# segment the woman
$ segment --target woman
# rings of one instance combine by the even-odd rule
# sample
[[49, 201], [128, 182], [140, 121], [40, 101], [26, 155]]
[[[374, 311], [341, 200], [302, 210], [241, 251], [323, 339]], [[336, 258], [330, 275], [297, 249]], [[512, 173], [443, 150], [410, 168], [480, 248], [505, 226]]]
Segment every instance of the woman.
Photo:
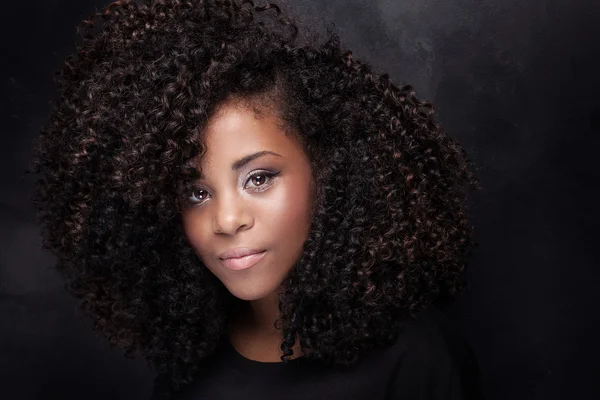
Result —
[[478, 186], [465, 151], [434, 122], [432, 106], [418, 100], [410, 86], [396, 86], [387, 74], [377, 74], [369, 65], [354, 59], [331, 31], [322, 42], [315, 34], [301, 35], [295, 23], [274, 4], [259, 7], [250, 1], [216, 0], [161, 0], [136, 2], [119, 0], [91, 17], [83, 29], [83, 41], [59, 75], [60, 94], [37, 145], [32, 171], [40, 174], [34, 199], [43, 231], [44, 246], [57, 256], [57, 267], [97, 328], [129, 355], [140, 354], [158, 371], [153, 398], [236, 399], [240, 398], [339, 399], [479, 399], [477, 371], [467, 344], [435, 305], [447, 304], [464, 289], [465, 265], [474, 245], [466, 212], [467, 189]]

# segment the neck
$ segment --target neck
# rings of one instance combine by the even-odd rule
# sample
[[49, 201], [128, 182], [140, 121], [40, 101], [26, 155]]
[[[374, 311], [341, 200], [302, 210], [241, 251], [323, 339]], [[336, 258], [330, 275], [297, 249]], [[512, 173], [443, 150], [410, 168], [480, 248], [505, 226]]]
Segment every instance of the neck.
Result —
[[[259, 361], [269, 361], [278, 362], [281, 356], [280, 345], [282, 338], [282, 331], [275, 328], [275, 323], [280, 315], [278, 304], [278, 293], [276, 292], [264, 298], [252, 301], [243, 302], [238, 309], [233, 318], [229, 326], [229, 333], [231, 342], [238, 352], [248, 358]], [[293, 348], [294, 354], [292, 358], [300, 357], [302, 353], [298, 338]]]
[[275, 321], [278, 319], [280, 314], [278, 306], [278, 293], [274, 292], [267, 297], [249, 302], [248, 313], [249, 321], [254, 329], [260, 332], [270, 333], [274, 333], [276, 330], [274, 326]]
[[245, 301], [239, 307], [236, 312], [232, 322], [236, 330], [242, 330], [255, 336], [270, 336], [281, 332], [276, 329], [274, 325], [280, 314], [278, 306], [278, 292], [275, 292], [263, 298], [251, 301]]

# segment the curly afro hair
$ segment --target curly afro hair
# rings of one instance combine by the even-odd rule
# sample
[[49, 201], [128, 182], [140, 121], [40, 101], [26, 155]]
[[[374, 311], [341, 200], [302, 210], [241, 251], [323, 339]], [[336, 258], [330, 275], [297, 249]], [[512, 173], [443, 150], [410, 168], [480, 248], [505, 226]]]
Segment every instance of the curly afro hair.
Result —
[[36, 143], [30, 171], [38, 175], [33, 199], [42, 231], [43, 246], [56, 256], [56, 267], [65, 279], [67, 290], [81, 300], [83, 311], [93, 318], [95, 329], [124, 350], [127, 356], [142, 355], [177, 390], [192, 381], [225, 332], [227, 316], [236, 300], [204, 266], [186, 239], [181, 222], [182, 201], [196, 176], [194, 161], [203, 152], [202, 131], [213, 112], [228, 99], [242, 99], [257, 108], [274, 108], [287, 130], [301, 137], [315, 174], [318, 194], [311, 229], [300, 259], [285, 281], [285, 292], [279, 297], [282, 361], [288, 361], [297, 338], [307, 357], [332, 365], [349, 365], [372, 349], [390, 344], [404, 319], [442, 299], [451, 300], [464, 290], [466, 262], [476, 245], [466, 211], [469, 189], [480, 188], [472, 163], [457, 142], [446, 135], [434, 119], [432, 105], [417, 99], [410, 85], [399, 86], [345, 49], [331, 28], [324, 35], [300, 34], [296, 23], [273, 4], [258, 7], [251, 1], [219, 0], [116, 1], [80, 24], [81, 41], [56, 78], [60, 94]]

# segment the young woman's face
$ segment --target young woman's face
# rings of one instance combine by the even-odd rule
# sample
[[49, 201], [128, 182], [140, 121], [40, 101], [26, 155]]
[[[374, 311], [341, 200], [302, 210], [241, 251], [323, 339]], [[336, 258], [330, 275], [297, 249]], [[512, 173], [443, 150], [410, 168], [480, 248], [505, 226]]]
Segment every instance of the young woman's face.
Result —
[[[225, 105], [209, 121], [205, 134], [206, 153], [199, 162], [199, 169], [202, 173], [188, 199], [189, 204], [182, 215], [186, 236], [205, 266], [224, 284], [233, 295], [243, 300], [257, 300], [275, 292], [301, 255], [310, 227], [312, 205], [314, 200], [314, 185], [309, 160], [298, 140], [281, 129], [274, 113], [268, 113], [256, 119], [253, 110], [234, 105]], [[228, 257], [244, 255], [243, 250], [260, 253], [244, 257], [223, 259]]]

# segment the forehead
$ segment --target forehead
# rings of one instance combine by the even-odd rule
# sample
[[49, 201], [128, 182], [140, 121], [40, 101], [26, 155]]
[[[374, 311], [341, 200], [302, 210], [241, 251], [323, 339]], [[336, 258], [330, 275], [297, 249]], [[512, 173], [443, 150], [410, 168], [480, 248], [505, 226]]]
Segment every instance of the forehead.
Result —
[[292, 157], [303, 151], [298, 141], [292, 134], [287, 134], [281, 121], [274, 110], [266, 109], [257, 114], [254, 109], [238, 104], [228, 104], [220, 107], [217, 111], [209, 120], [203, 135], [203, 140], [206, 150], [201, 164], [228, 162], [254, 152], [264, 150], [274, 151], [284, 156]]

